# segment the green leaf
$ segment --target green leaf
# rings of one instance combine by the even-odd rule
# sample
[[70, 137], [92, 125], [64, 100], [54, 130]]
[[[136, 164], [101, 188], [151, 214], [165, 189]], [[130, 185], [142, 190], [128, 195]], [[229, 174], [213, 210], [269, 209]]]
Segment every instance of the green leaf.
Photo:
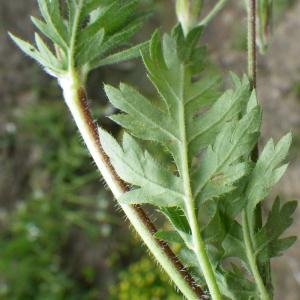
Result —
[[49, 66], [53, 66], [59, 69], [60, 67], [61, 69], [60, 63], [59, 63], [57, 58], [56, 57], [51, 51], [48, 47], [43, 41], [40, 36], [39, 36], [36, 32], [35, 37], [36, 44], [40, 53], [47, 61]]
[[22, 51], [32, 58], [37, 61], [42, 65], [45, 66], [47, 65], [47, 61], [44, 59], [43, 58], [39, 51], [32, 45], [29, 43], [17, 37], [11, 33], [9, 33], [9, 34], [12, 39], [18, 46]]
[[77, 46], [77, 48], [75, 58], [77, 67], [83, 66], [98, 56], [99, 52], [100, 47], [101, 48], [104, 38], [104, 29], [101, 29], [101, 30], [87, 40], [83, 43]]
[[[239, 114], [244, 110], [248, 102], [249, 98], [249, 83], [246, 79], [238, 85], [236, 85], [236, 89], [234, 91], [230, 90], [225, 92], [216, 102], [208, 112], [199, 120], [196, 118], [192, 119], [188, 124], [189, 136], [189, 140], [191, 151], [191, 155], [195, 155], [199, 150], [204, 148], [213, 143], [218, 133], [224, 126], [227, 122], [231, 120], [238, 119]], [[192, 103], [188, 100], [187, 104], [189, 105]], [[195, 109], [194, 113], [198, 111]]]
[[265, 262], [271, 257], [280, 256], [284, 250], [288, 249], [295, 241], [297, 237], [280, 238], [283, 233], [290, 227], [293, 221], [292, 216], [296, 209], [297, 205], [297, 201], [291, 201], [286, 203], [281, 206], [279, 197], [274, 202], [272, 209], [265, 224], [259, 232], [255, 236], [256, 253], [259, 257], [260, 261]]
[[195, 269], [197, 270], [198, 268], [199, 277], [201, 273], [201, 272], [199, 269], [199, 268], [196, 256], [194, 252], [186, 248], [184, 248], [180, 250], [179, 255], [180, 260], [183, 262], [186, 267]]
[[[139, 0], [135, 0], [123, 1], [118, 0], [116, 1], [106, 1], [107, 3], [106, 5], [102, 5], [101, 9], [97, 16], [93, 18], [92, 22], [82, 31], [82, 37], [88, 37], [93, 35], [101, 29], [103, 28], [105, 30], [106, 34], [111, 35], [115, 33], [120, 31], [124, 26], [124, 24], [128, 24], [132, 21], [132, 17], [136, 15], [136, 13], [138, 6]], [[98, 7], [100, 6], [98, 0]]]
[[81, 76], [85, 77], [89, 71], [100, 66], [119, 62], [137, 57], [143, 45], [134, 47], [123, 51], [115, 52], [119, 48], [128, 44], [128, 40], [140, 29], [146, 18], [147, 14], [139, 12], [138, 8], [139, 0], [116, 0], [112, 1], [106, 0], [66, 0], [68, 10], [67, 15], [67, 21], [62, 13], [59, 0], [38, 0], [39, 6], [43, 20], [32, 17], [32, 21], [35, 25], [53, 44], [56, 54], [54, 58], [51, 53], [39, 36], [37, 37], [38, 47], [41, 54], [35, 53], [28, 54], [29, 46], [18, 40], [18, 45], [22, 45], [23, 51], [26, 47], [26, 53], [35, 59], [45, 67], [48, 72], [57, 77], [61, 76], [67, 71], [73, 69], [77, 69]]
[[62, 48], [67, 48], [67, 29], [61, 16], [60, 12], [59, 1], [57, 0], [38, 0], [39, 7], [42, 15], [46, 23], [47, 27], [55, 39]]
[[[221, 96], [218, 89], [219, 77], [194, 76], [192, 65], [203, 65], [205, 58], [204, 51], [194, 51], [202, 29], [200, 27], [185, 38], [179, 29], [174, 29], [173, 36], [165, 35], [162, 44], [157, 31], [153, 36], [148, 51], [144, 50], [143, 55], [149, 78], [155, 87], [160, 98], [160, 103], [149, 100], [132, 87], [122, 84], [117, 88], [106, 86], [105, 90], [110, 102], [121, 112], [110, 118], [141, 140], [153, 141], [152, 148], [157, 144], [167, 149], [174, 159], [174, 163], [168, 169], [170, 174], [178, 179], [177, 184], [181, 194], [180, 203], [175, 203], [171, 189], [159, 192], [157, 187], [149, 188], [149, 183], [141, 180], [150, 169], [147, 165], [147, 159], [154, 160], [141, 155], [132, 167], [137, 171], [142, 168], [146, 171], [133, 175], [120, 169], [115, 161], [116, 153], [106, 149], [113, 165], [123, 180], [134, 185], [133, 190], [120, 199], [128, 204], [139, 203], [149, 203], [158, 207], [172, 225], [176, 233], [166, 234], [165, 239], [181, 241], [181, 257], [186, 264], [194, 270], [201, 279], [202, 274], [194, 247], [189, 215], [187, 208], [189, 201], [194, 201], [203, 239], [206, 244], [207, 252], [215, 269], [220, 267], [225, 259], [235, 257], [239, 258], [242, 264], [249, 270], [248, 261], [245, 250], [242, 228], [235, 218], [246, 204], [243, 195], [249, 179], [252, 175], [254, 165], [250, 159], [252, 150], [258, 139], [261, 122], [261, 111], [257, 104], [255, 94], [250, 92], [249, 81], [245, 76], [241, 81], [236, 75], [232, 75], [233, 89], [225, 91]], [[135, 149], [136, 143], [134, 139], [128, 140], [128, 149]], [[207, 202], [216, 203], [214, 215], [210, 216], [210, 206]], [[134, 161], [124, 150], [122, 154], [124, 161]], [[230, 212], [223, 207], [228, 202], [234, 200], [230, 205], [235, 206]], [[202, 57], [195, 57], [195, 53], [201, 53]], [[252, 287], [248, 280], [244, 284]], [[188, 197], [192, 191], [192, 200]], [[188, 177], [191, 182], [184, 182]], [[232, 200], [229, 195], [235, 195]], [[138, 181], [136, 175], [141, 177]]]
[[161, 206], [182, 206], [183, 202], [183, 194], [181, 187], [180, 179], [167, 170], [161, 168], [159, 164], [155, 162], [149, 153], [143, 151], [136, 141], [128, 134], [124, 132], [122, 148], [108, 133], [99, 128], [99, 132], [103, 145], [104, 149], [111, 159], [111, 162], [121, 179], [133, 185], [143, 187], [140, 189], [134, 190], [124, 194], [118, 201], [134, 204], [149, 202], [159, 202]]
[[177, 243], [181, 244], [183, 241], [179, 234], [178, 235], [177, 231], [157, 231], [154, 236], [159, 239], [166, 242], [171, 243]]
[[232, 271], [224, 271], [221, 273], [219, 273], [218, 281], [220, 285], [222, 291], [224, 295], [230, 299], [235, 300], [257, 300], [261, 299], [257, 296], [257, 290], [255, 284], [247, 279], [248, 278], [243, 278], [244, 276], [243, 272], [236, 268]]
[[61, 41], [61, 40], [52, 29], [52, 28], [48, 26], [49, 25], [45, 23], [37, 18], [33, 17], [31, 17], [31, 20], [36, 27], [47, 37], [55, 44], [59, 46], [65, 53], [67, 53], [68, 45], [65, 43]]
[[102, 65], [102, 62], [105, 57], [112, 55], [113, 50], [117, 48], [125, 46], [128, 42], [129, 39], [135, 34], [136, 34], [141, 27], [143, 23], [142, 19], [138, 21], [134, 22], [119, 32], [114, 34], [110, 36], [106, 35], [106, 38], [101, 48], [99, 51], [98, 57], [97, 57], [91, 61], [90, 60], [89, 66], [91, 70], [97, 68]]
[[201, 36], [202, 36], [204, 27], [203, 26], [199, 26], [195, 27], [190, 31], [189, 32], [185, 38], [185, 36], [181, 26], [177, 25], [173, 30], [172, 34], [175, 40], [178, 48], [178, 55], [182, 61], [186, 61], [188, 64], [190, 60], [193, 53], [197, 47], [197, 45]]
[[224, 214], [232, 219], [235, 219], [239, 214], [244, 209], [246, 204], [246, 200], [244, 196], [245, 186], [246, 186], [248, 181], [248, 177], [246, 175], [246, 177], [239, 180], [236, 188], [231, 192], [225, 195], [220, 199], [219, 204], [219, 208], [222, 212]]
[[95, 11], [99, 9], [102, 10], [105, 6], [106, 5], [110, 4], [111, 0], [85, 0], [83, 4], [82, 13], [83, 16], [87, 16], [94, 12]]
[[215, 243], [217, 244], [225, 238], [226, 234], [226, 227], [224, 223], [224, 220], [219, 212], [216, 212], [212, 219], [208, 221], [208, 223], [202, 230], [202, 235], [205, 242], [211, 244]]
[[112, 116], [111, 118], [118, 123], [133, 132], [136, 136], [146, 138], [146, 139], [158, 141], [162, 143], [167, 140], [179, 139], [175, 122], [166, 118], [163, 112], [156, 107], [147, 99], [140, 94], [134, 89], [127, 85], [121, 84], [119, 90], [110, 86], [105, 86], [105, 91], [111, 102], [114, 106], [122, 111], [127, 113], [127, 115], [120, 115]]
[[227, 258], [232, 257], [238, 258], [243, 262], [244, 266], [248, 266], [248, 260], [246, 254], [243, 236], [242, 229], [241, 225], [236, 221], [233, 221], [227, 234], [222, 243], [222, 245], [225, 251], [224, 254], [223, 259]]
[[149, 42], [145, 42], [137, 45], [130, 48], [110, 55], [104, 58], [99, 60], [97, 64], [97, 67], [110, 65], [123, 62], [129, 60], [136, 58], [140, 56], [140, 51], [142, 51], [147, 47], [148, 47]]
[[[197, 112], [194, 107], [203, 108], [209, 106], [212, 102], [218, 100], [208, 95], [215, 95], [216, 85], [219, 79], [206, 80], [193, 83], [189, 81], [190, 75], [184, 71], [184, 66], [176, 54], [176, 43], [171, 37], [165, 36], [163, 47], [160, 45], [157, 33], [153, 36], [150, 46], [150, 56], [144, 56], [144, 60], [147, 67], [149, 77], [157, 89], [166, 106], [164, 111], [161, 111], [145, 98], [139, 97], [141, 99], [135, 102], [131, 109], [127, 106], [125, 110], [123, 102], [128, 103], [132, 102], [130, 97], [138, 98], [138, 93], [131, 89], [121, 86], [118, 96], [115, 90], [112, 95], [111, 89], [107, 92], [110, 100], [116, 107], [127, 113], [126, 115], [112, 116], [113, 120], [129, 130], [136, 136], [140, 138], [154, 141], [163, 142], [172, 154], [178, 166], [180, 164], [179, 160], [181, 143], [179, 135], [180, 131], [178, 127], [179, 103], [182, 102], [187, 115], [193, 114], [190, 118], [187, 118], [186, 123], [181, 125], [187, 132], [187, 138], [190, 145], [189, 151], [191, 158], [198, 153], [203, 148], [213, 141], [216, 135], [226, 122], [237, 116], [246, 105], [249, 94], [248, 90], [249, 86], [248, 82], [244, 81], [236, 92], [228, 92], [223, 95], [211, 109], [208, 113], [204, 115], [201, 119], [193, 117]], [[154, 115], [152, 119], [147, 116], [147, 118], [136, 111], [147, 113], [151, 111]], [[185, 97], [181, 100], [180, 89], [184, 90]], [[147, 126], [147, 130], [142, 130]], [[143, 107], [147, 107], [146, 111]]]
[[[49, 54], [45, 52], [48, 50], [43, 49], [43, 53], [42, 53], [29, 43], [17, 37], [10, 33], [9, 34], [12, 39], [23, 52], [35, 60], [40, 64], [42, 65], [46, 72], [50, 74], [51, 75], [55, 75], [60, 73], [60, 69], [59, 71], [57, 64], [57, 60], [56, 62], [52, 64], [48, 55]], [[42, 47], [42, 41], [38, 40], [40, 49], [47, 46], [43, 45]]]
[[185, 242], [186, 246], [191, 249], [193, 248], [192, 244], [192, 240], [191, 231], [188, 221], [185, 215], [184, 214], [183, 210], [178, 207], [161, 207], [160, 210], [163, 213], [173, 226], [181, 237]]
[[[101, 8], [101, 14], [98, 15], [98, 20], [94, 21], [90, 23], [84, 28], [81, 31], [78, 37], [77, 44], [80, 45], [87, 43], [90, 39], [94, 37], [100, 30], [104, 30], [107, 35], [107, 33], [105, 30], [105, 18], [110, 10], [111, 8], [111, 10], [115, 9], [114, 4], [118, 3], [115, 1], [113, 4], [107, 5]], [[104, 19], [103, 21], [102, 23], [102, 19]]]
[[280, 179], [284, 173], [287, 168], [287, 164], [283, 164], [283, 162], [286, 158], [290, 147], [292, 138], [290, 132], [280, 140], [275, 147], [273, 140], [269, 141], [262, 152], [258, 161], [250, 177], [248, 186], [246, 191], [247, 199], [247, 212], [250, 217], [257, 204], [261, 201], [268, 195], [272, 188]]
[[[193, 175], [193, 193], [195, 198], [200, 202], [226, 193], [230, 191], [234, 188], [232, 184], [239, 179], [244, 176], [249, 172], [249, 165], [243, 163], [241, 164], [235, 164], [241, 157], [249, 155], [257, 140], [261, 116], [259, 108], [255, 108], [251, 112], [247, 114], [237, 123], [230, 123], [226, 126], [223, 129], [217, 137], [213, 147], [209, 147], [204, 157], [202, 165]], [[208, 193], [211, 197], [206, 197]], [[204, 195], [201, 194], [204, 189]]]
[[228, 167], [223, 169], [223, 171], [216, 171], [215, 175], [211, 176], [207, 184], [203, 188], [201, 192], [196, 198], [198, 202], [202, 204], [206, 201], [223, 196], [233, 191], [236, 187], [237, 182], [246, 175], [250, 173], [251, 168], [249, 163], [240, 163], [233, 166]]
[[[126, 193], [119, 198], [119, 202], [122, 203], [131, 205], [138, 204], [142, 204], [149, 203], [147, 204], [157, 205], [158, 202], [160, 207], [165, 207], [182, 206], [182, 200], [180, 196], [179, 195], [173, 196], [172, 194], [172, 199], [170, 199], [169, 193], [161, 190], [154, 193], [144, 188], [137, 188], [139, 189], [134, 189]], [[153, 184], [152, 187], [158, 186], [157, 185], [157, 184]]]

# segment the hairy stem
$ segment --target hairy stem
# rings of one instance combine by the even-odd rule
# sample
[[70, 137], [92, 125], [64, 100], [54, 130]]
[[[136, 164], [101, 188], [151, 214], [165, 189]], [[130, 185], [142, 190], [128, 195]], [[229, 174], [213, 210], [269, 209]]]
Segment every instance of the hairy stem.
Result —
[[[87, 105], [87, 98], [86, 93], [78, 78], [74, 72], [70, 72], [66, 77], [60, 79], [60, 84], [63, 90], [65, 100], [90, 153], [96, 164], [99, 170], [117, 200], [121, 195], [127, 191], [127, 187], [118, 176], [111, 165], [109, 159], [103, 150], [96, 126], [93, 121]], [[120, 204], [123, 210], [133, 226], [154, 256], [182, 293], [188, 300], [206, 299], [206, 297], [200, 288], [172, 251], [167, 244], [153, 237], [157, 230], [140, 206], [135, 206]]]
[[199, 24], [199, 25], [203, 26], [207, 26], [217, 14], [221, 11], [228, 1], [229, 0], [219, 0], [208, 14]]
[[[191, 228], [193, 243], [193, 247], [200, 267], [203, 273], [204, 277], [209, 289], [212, 299], [217, 300], [221, 300], [222, 298], [221, 294], [218, 287], [215, 275], [209, 260], [201, 234], [200, 227], [197, 217], [197, 212], [195, 202], [192, 191], [191, 184], [191, 180], [189, 170], [188, 147], [187, 143], [186, 130], [186, 121], [184, 97], [184, 91], [182, 86], [181, 93], [181, 100], [179, 103], [180, 108], [179, 111], [179, 126], [180, 126], [182, 146], [181, 157], [182, 164], [181, 169], [181, 175], [183, 179], [184, 188], [186, 200], [185, 199], [185, 204], [189, 222]], [[185, 76], [187, 71], [182, 67], [181, 76], [183, 77]], [[184, 78], [180, 82], [185, 82]]]
[[244, 210], [243, 215], [243, 235], [245, 243], [246, 251], [246, 253], [250, 268], [257, 286], [262, 300], [271, 300], [270, 296], [266, 288], [262, 279], [257, 265], [256, 258], [254, 254], [254, 250], [250, 234], [249, 221], [247, 215], [247, 214]]

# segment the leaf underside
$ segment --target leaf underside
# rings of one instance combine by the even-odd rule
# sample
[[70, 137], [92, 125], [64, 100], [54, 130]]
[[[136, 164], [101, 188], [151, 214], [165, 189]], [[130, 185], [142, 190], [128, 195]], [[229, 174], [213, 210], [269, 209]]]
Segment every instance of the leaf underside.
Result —
[[[159, 208], [170, 224], [171, 230], [161, 231], [156, 234], [157, 238], [180, 245], [180, 257], [198, 279], [200, 284], [204, 282], [202, 273], [198, 266], [193, 246], [190, 225], [186, 207], [187, 196], [183, 177], [185, 168], [188, 168], [192, 196], [196, 204], [198, 219], [211, 263], [216, 273], [223, 294], [231, 299], [258, 299], [256, 286], [246, 273], [250, 271], [239, 215], [244, 209], [252, 219], [256, 205], [264, 200], [281, 177], [286, 169], [284, 162], [291, 142], [290, 133], [282, 138], [277, 145], [271, 140], [264, 149], [257, 163], [251, 161], [251, 152], [258, 140], [261, 123], [261, 109], [257, 104], [255, 93], [251, 93], [248, 79], [244, 77], [241, 81], [236, 75], [232, 74], [233, 88], [222, 93], [219, 92], [220, 80], [218, 76], [203, 74], [207, 61], [205, 47], [196, 47], [202, 32], [202, 27], [195, 28], [185, 38], [181, 29], [178, 25], [170, 35], [164, 35], [162, 42], [157, 31], [152, 37], [149, 48], [143, 51], [143, 58], [147, 71], [148, 77], [156, 89], [159, 96], [159, 101], [153, 101], [146, 98], [135, 89], [123, 83], [119, 88], [106, 85], [105, 90], [109, 100], [120, 112], [109, 117], [125, 129], [121, 145], [109, 134], [100, 127], [99, 131], [103, 146], [119, 176], [125, 181], [132, 185], [132, 189], [121, 197], [120, 202], [130, 204], [139, 204], [148, 203]], [[267, 220], [259, 232], [253, 237], [255, 241], [254, 248], [257, 260], [264, 262], [280, 254], [294, 243], [295, 237], [281, 238], [282, 234], [292, 222], [291, 216], [296, 206], [295, 202], [289, 202], [281, 206], [277, 199]], [[158, 154], [162, 149], [166, 149], [172, 159], [163, 164], [153, 157], [155, 147]], [[152, 141], [151, 150], [147, 149], [147, 141]], [[236, 262], [237, 258], [240, 264], [231, 263], [228, 268], [228, 261]]]

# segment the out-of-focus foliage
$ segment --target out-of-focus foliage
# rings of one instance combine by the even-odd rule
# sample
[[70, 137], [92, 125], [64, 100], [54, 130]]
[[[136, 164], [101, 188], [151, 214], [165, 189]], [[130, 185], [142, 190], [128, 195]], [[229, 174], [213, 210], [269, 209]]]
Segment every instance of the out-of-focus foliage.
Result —
[[275, 15], [277, 15], [282, 14], [285, 10], [289, 8], [294, 4], [296, 3], [296, 0], [275, 0], [274, 3], [274, 11]]
[[260, 0], [257, 2], [258, 10], [258, 30], [257, 41], [259, 50], [261, 54], [266, 54], [273, 34], [273, 16], [277, 17], [281, 15], [297, 1], [293, 0]]
[[13, 213], [3, 216], [0, 237], [0, 299], [51, 299], [55, 300], [66, 299], [95, 299], [99, 292], [97, 286], [93, 286], [95, 271], [95, 266], [76, 266], [70, 265], [68, 249], [71, 240], [77, 235], [83, 235], [91, 242], [96, 243], [109, 236], [114, 218], [109, 211], [108, 196], [102, 191], [96, 191], [92, 188], [98, 181], [98, 175], [93, 169], [86, 153], [70, 122], [61, 122], [65, 117], [65, 109], [62, 102], [46, 102], [32, 108], [20, 123], [24, 144], [33, 143], [38, 154], [39, 166], [34, 166], [30, 180], [32, 187]]
[[[71, 234], [74, 223], [67, 219], [73, 214], [61, 203], [45, 198], [38, 199], [29, 199], [24, 203], [20, 204], [15, 213], [10, 217], [5, 230], [1, 232], [0, 253], [0, 266], [1, 278], [0, 293], [1, 299], [11, 300], [38, 299], [58, 300], [69, 299], [96, 299], [97, 291], [95, 286], [89, 290], [84, 287], [84, 284], [78, 284], [81, 280], [88, 286], [91, 279], [89, 275], [89, 267], [87, 266], [79, 270], [82, 279], [72, 278], [71, 272], [65, 264], [63, 253], [64, 246], [66, 247]], [[75, 217], [79, 220], [79, 215]]]
[[[32, 148], [34, 158], [27, 157], [34, 165], [29, 179], [30, 185], [28, 192], [11, 213], [1, 213], [0, 246], [0, 300], [94, 300], [107, 296], [107, 287], [118, 281], [117, 275], [140, 257], [140, 249], [136, 244], [132, 252], [132, 243], [137, 244], [127, 232], [124, 236], [122, 225], [123, 218], [115, 213], [111, 197], [102, 189], [102, 185], [99, 181], [99, 174], [95, 171], [88, 155], [69, 117], [63, 101], [41, 101], [41, 103], [30, 108], [20, 120], [18, 126], [18, 131], [24, 147]], [[132, 291], [123, 289], [125, 283], [136, 269], [140, 275], [150, 279], [146, 282], [149, 295], [162, 297], [148, 299], [180, 299], [171, 286], [162, 290], [167, 281], [166, 276], [155, 270], [149, 259], [142, 259], [141, 263], [135, 263], [129, 267], [129, 273], [123, 272], [120, 278], [120, 282], [112, 292], [113, 296], [119, 288], [124, 299], [131, 299]], [[108, 244], [109, 250], [100, 259], [107, 267], [103, 270], [96, 264], [73, 262], [77, 259], [74, 248], [83, 243], [90, 245], [88, 251], [97, 252], [99, 247], [103, 248]], [[39, 89], [37, 97], [42, 97], [43, 91]], [[110, 276], [110, 279], [99, 279]], [[111, 237], [112, 230], [116, 233]], [[154, 283], [152, 289], [150, 280]]]
[[149, 258], [145, 258], [131, 265], [128, 270], [121, 272], [120, 277], [120, 281], [117, 286], [112, 287], [111, 292], [111, 296], [110, 300], [163, 300], [180, 300], [183, 298], [175, 292], [173, 287], [168, 283], [168, 277], [157, 269]]

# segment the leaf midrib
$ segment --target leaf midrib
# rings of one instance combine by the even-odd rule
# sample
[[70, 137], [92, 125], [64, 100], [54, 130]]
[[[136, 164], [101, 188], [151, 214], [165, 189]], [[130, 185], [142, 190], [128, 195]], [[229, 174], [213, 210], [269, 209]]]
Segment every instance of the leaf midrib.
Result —
[[158, 128], [168, 135], [170, 137], [176, 140], [178, 141], [176, 142], [180, 142], [180, 139], [171, 132], [166, 129], [163, 127], [158, 123], [156, 123], [150, 118], [146, 115], [141, 112], [143, 111], [141, 111], [135, 107], [135, 106], [131, 104], [131, 101], [126, 101], [127, 104], [134, 112], [143, 117], [150, 123], [154, 125], [155, 128]]

